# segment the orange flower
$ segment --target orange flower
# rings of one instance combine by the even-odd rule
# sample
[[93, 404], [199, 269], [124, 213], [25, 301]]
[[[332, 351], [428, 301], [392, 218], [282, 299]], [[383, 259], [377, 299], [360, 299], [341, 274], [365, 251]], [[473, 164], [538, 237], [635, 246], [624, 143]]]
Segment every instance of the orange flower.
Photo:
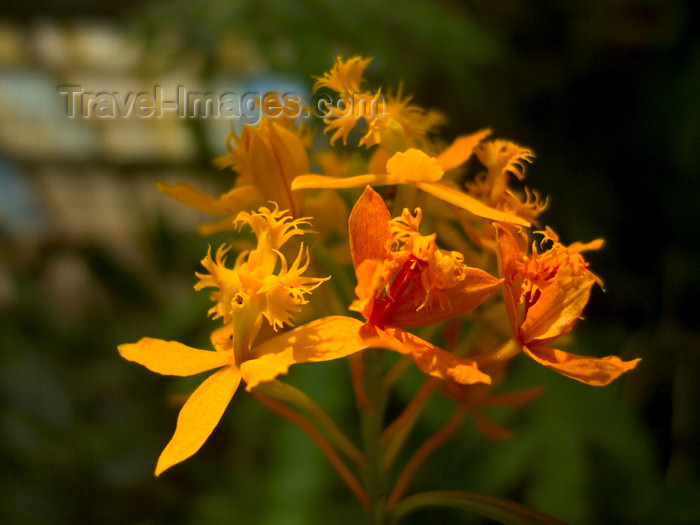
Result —
[[392, 219], [382, 198], [372, 188], [367, 187], [351, 212], [349, 223], [350, 247], [358, 283], [356, 289], [357, 298], [349, 308], [361, 313], [368, 321], [362, 333], [363, 337], [375, 336], [387, 347], [410, 355], [423, 371], [437, 377], [449, 377], [463, 384], [478, 382], [490, 383], [490, 377], [477, 369], [473, 361], [459, 358], [403, 330], [402, 328], [423, 326], [461, 315], [477, 307], [492, 295], [501, 282], [482, 270], [467, 267], [463, 262], [461, 254], [440, 249], [435, 245], [435, 235], [423, 236], [417, 232], [421, 216], [420, 208], [412, 215], [406, 209], [400, 218]]
[[491, 355], [486, 354], [476, 361], [482, 364], [511, 355], [521, 349], [537, 362], [566, 376], [593, 386], [605, 386], [625, 372], [635, 368], [640, 359], [624, 362], [614, 355], [601, 358], [575, 355], [547, 346], [550, 342], [573, 329], [589, 299], [591, 289], [594, 284], [602, 284], [599, 278], [588, 270], [588, 265], [581, 255], [581, 251], [601, 248], [603, 241], [599, 239], [587, 244], [576, 243], [567, 247], [560, 243], [553, 231], [547, 227], [543, 241], [553, 244], [549, 250], [539, 253], [534, 245], [530, 256], [524, 253], [522, 237], [520, 243], [509, 229], [496, 224], [499, 269], [503, 279], [504, 301], [515, 339], [507, 344], [498, 353]]

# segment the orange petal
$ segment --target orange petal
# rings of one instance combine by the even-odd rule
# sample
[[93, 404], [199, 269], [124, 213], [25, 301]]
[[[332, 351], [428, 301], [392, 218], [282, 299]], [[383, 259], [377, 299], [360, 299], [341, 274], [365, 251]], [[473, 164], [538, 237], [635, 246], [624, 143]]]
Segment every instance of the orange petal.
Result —
[[477, 216], [487, 219], [521, 225], [527, 227], [531, 226], [529, 222], [515, 215], [498, 210], [490, 207], [468, 194], [441, 183], [421, 182], [416, 183], [419, 188], [437, 198], [468, 211]]
[[616, 356], [609, 356], [601, 358], [576, 355], [542, 345], [537, 345], [524, 348], [525, 353], [541, 364], [558, 372], [563, 375], [592, 386], [604, 386], [610, 383], [623, 373], [635, 368], [640, 358], [625, 362]]
[[383, 266], [382, 261], [375, 259], [366, 259], [355, 269], [357, 281], [357, 285], [355, 288], [355, 293], [357, 297], [348, 308], [361, 314], [368, 320], [371, 316], [375, 303], [375, 296], [378, 290], [385, 287], [381, 284], [381, 273]]
[[497, 236], [497, 257], [499, 269], [499, 274], [504, 278], [503, 287], [504, 303], [512, 330], [514, 337], [518, 337], [519, 319], [517, 307], [517, 299], [514, 295], [512, 287], [514, 277], [517, 273], [516, 264], [522, 257], [516, 240], [511, 231], [497, 224], [494, 224]]
[[389, 328], [385, 330], [367, 325], [363, 329], [363, 334], [369, 345], [388, 348], [405, 354], [409, 354], [421, 371], [431, 376], [443, 379], [449, 378], [458, 383], [463, 384], [485, 383], [491, 385], [491, 377], [479, 370], [474, 360], [460, 358], [414, 335], [399, 328]]
[[461, 136], [454, 140], [452, 144], [437, 157], [437, 161], [444, 171], [448, 171], [465, 163], [472, 154], [475, 147], [484, 139], [491, 134], [491, 129], [486, 129], [467, 136]]
[[240, 382], [241, 377], [239, 371], [230, 365], [213, 374], [198, 387], [189, 398], [179, 413], [176, 430], [172, 438], [159, 457], [155, 472], [156, 476], [172, 466], [187, 459], [198, 451], [217, 425], [234, 394]]
[[356, 270], [365, 259], [375, 259], [384, 260], [386, 256], [386, 244], [390, 237], [389, 223], [391, 216], [389, 211], [381, 196], [368, 185], [350, 213], [349, 220], [349, 242], [354, 266]]
[[253, 133], [250, 138], [249, 149], [250, 171], [265, 200], [275, 202], [284, 210], [290, 210], [293, 216], [298, 216], [295, 203], [293, 199], [289, 182], [285, 178], [285, 173], [279, 158], [281, 152], [274, 149], [280, 146], [280, 142], [274, 139], [273, 135], [275, 126], [274, 122], [269, 128], [271, 136], [265, 137], [260, 133]]
[[295, 190], [315, 188], [332, 189], [338, 189], [358, 187], [370, 185], [378, 186], [396, 184], [396, 180], [388, 175], [384, 174], [367, 174], [341, 178], [312, 174], [300, 175], [293, 180], [291, 188]]
[[172, 185], [156, 182], [156, 187], [167, 195], [192, 207], [203, 212], [218, 215], [231, 214], [252, 207], [263, 201], [263, 197], [257, 187], [250, 185], [237, 187], [219, 197], [213, 197], [203, 193], [188, 184], [183, 183]]
[[591, 288], [596, 281], [594, 276], [589, 273], [579, 276], [555, 277], [554, 281], [540, 292], [541, 294], [535, 303], [527, 309], [524, 320], [520, 329], [520, 339], [523, 344], [548, 341], [569, 332], [580, 318], [582, 312], [588, 301]]
[[279, 179], [270, 181], [270, 184], [261, 180], [261, 190], [266, 200], [276, 202], [284, 209], [289, 209], [294, 217], [298, 217], [301, 206], [304, 198], [302, 194], [292, 194], [291, 187], [292, 180], [298, 175], [309, 171], [309, 163], [307, 153], [302, 141], [295, 133], [274, 122], [269, 126], [269, 143], [273, 153]]
[[431, 305], [418, 309], [425, 300], [425, 291], [421, 285], [416, 282], [401, 298], [401, 303], [388, 321], [390, 324], [401, 327], [413, 327], [424, 326], [438, 322], [461, 315], [476, 308], [489, 298], [497, 289], [502, 282], [481, 269], [470, 267], [466, 271], [464, 280], [460, 281], [456, 286], [440, 291], [449, 301], [449, 308], [443, 309], [439, 303]]
[[164, 341], [159, 339], [143, 338], [137, 343], [120, 345], [118, 349], [121, 356], [130, 361], [136, 362], [157, 373], [166, 375], [189, 376], [226, 365], [232, 364], [233, 355], [228, 353], [208, 351], [192, 348], [175, 341]]
[[286, 373], [292, 364], [298, 363], [327, 361], [345, 357], [370, 346], [358, 335], [363, 323], [356, 319], [343, 316], [330, 316], [313, 321], [295, 329], [273, 337], [252, 349], [253, 358], [241, 364], [241, 373], [247, 385], [245, 389], [250, 390], [260, 383], [271, 380], [281, 374]]

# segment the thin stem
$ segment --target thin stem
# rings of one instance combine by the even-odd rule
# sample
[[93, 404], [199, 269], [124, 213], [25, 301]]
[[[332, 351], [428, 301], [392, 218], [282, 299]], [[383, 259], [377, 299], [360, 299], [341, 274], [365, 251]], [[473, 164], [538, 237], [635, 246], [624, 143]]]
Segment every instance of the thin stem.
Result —
[[435, 381], [429, 378], [421, 386], [404, 410], [392, 423], [387, 426], [380, 437], [380, 443], [385, 444], [403, 427], [407, 424], [407, 422], [414, 418], [417, 413], [422, 407], [428, 398], [434, 387]]
[[422, 444], [406, 465], [398, 479], [388, 499], [386, 508], [389, 511], [397, 504], [420, 465], [456, 431], [466, 412], [465, 408], [461, 406], [457, 406], [452, 416], [444, 426], [430, 438]]
[[402, 355], [389, 370], [384, 377], [382, 381], [382, 388], [386, 391], [390, 390], [392, 386], [396, 383], [406, 370], [412, 365], [413, 361], [408, 356]]
[[364, 471], [365, 487], [368, 497], [368, 516], [370, 525], [380, 525], [384, 524], [386, 494], [385, 493], [385, 478], [381, 467], [383, 455], [383, 450], [379, 443], [379, 437], [382, 428], [386, 401], [386, 394], [381, 387], [383, 356], [383, 351], [376, 349], [366, 349], [362, 354], [362, 393], [363, 397], [358, 399], [358, 404], [364, 451], [367, 461]]
[[319, 427], [336, 447], [348, 457], [358, 464], [362, 464], [366, 461], [365, 457], [358, 447], [345, 435], [319, 404], [304, 392], [289, 384], [276, 380], [260, 384], [257, 388], [258, 392], [284, 402], [288, 402], [312, 416]]
[[299, 413], [270, 397], [255, 391], [253, 392], [257, 399], [277, 414], [287, 419], [298, 426], [307, 433], [318, 446], [348, 486], [358, 499], [365, 509], [368, 507], [368, 495], [359, 482], [332, 446], [315, 426]]
[[349, 356], [349, 359], [353, 390], [355, 397], [358, 410], [361, 413], [369, 407], [370, 403], [367, 397], [363, 380], [363, 357], [361, 353], [357, 353]]
[[388, 471], [418, 418], [418, 416], [425, 405], [438, 380], [427, 379], [419, 389], [401, 414], [389, 425], [386, 428], [380, 437], [380, 443], [386, 447], [386, 451], [382, 467], [384, 471]]

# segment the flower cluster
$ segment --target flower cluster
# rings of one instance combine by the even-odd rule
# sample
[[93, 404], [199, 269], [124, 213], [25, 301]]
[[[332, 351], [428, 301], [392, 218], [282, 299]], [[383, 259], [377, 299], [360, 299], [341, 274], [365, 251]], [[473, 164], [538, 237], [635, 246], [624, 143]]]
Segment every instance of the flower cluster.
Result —
[[[418, 107], [400, 93], [380, 99], [378, 90], [370, 93], [382, 102], [382, 110], [374, 113], [330, 113], [323, 122], [331, 144], [340, 139], [346, 144], [351, 130], [363, 125], [358, 154], [350, 157], [333, 149], [312, 152], [308, 130], [289, 119], [264, 117], [258, 126], [246, 125], [240, 134], [227, 137], [228, 154], [216, 160], [219, 167], [232, 169], [237, 175], [230, 190], [214, 198], [188, 185], [158, 185], [167, 195], [223, 219], [200, 228], [203, 234], [249, 226], [258, 241], [253, 249], [236, 254], [232, 266], [228, 260], [233, 244], [225, 244], [205, 256], [195, 289], [212, 288], [210, 316], [221, 324], [210, 333], [214, 351], [191, 348], [178, 342], [147, 338], [118, 347], [121, 355], [158, 373], [185, 376], [216, 369], [191, 395], [180, 412], [174, 436], [161, 455], [156, 468], [156, 475], [194, 454], [213, 431], [241, 381], [267, 406], [297, 422], [300, 416], [286, 405], [317, 413], [320, 409], [300, 391], [276, 379], [293, 364], [348, 358], [361, 418], [381, 416], [382, 396], [413, 362], [427, 379], [403, 414], [375, 434], [374, 452], [358, 449], [323, 415], [317, 418], [321, 431], [308, 430], [370, 513], [391, 509], [400, 500], [413, 472], [439, 440], [429, 441], [408, 464], [387, 497], [385, 473], [432, 390], [456, 401], [455, 415], [443, 434], [448, 436], [463, 415], [470, 414], [486, 437], [505, 438], [510, 432], [487, 419], [478, 408], [491, 403], [518, 408], [533, 399], [540, 391], [493, 393], [505, 379], [509, 361], [522, 353], [564, 376], [595, 386], [607, 385], [640, 361], [576, 355], [551, 347], [555, 340], [570, 332], [581, 316], [593, 288], [603, 282], [589, 269], [582, 252], [601, 248], [602, 240], [564, 245], [550, 227], [532, 232], [548, 202], [536, 192], [522, 186], [527, 166], [535, 157], [528, 148], [492, 137], [489, 129], [462, 136], [446, 146], [433, 137], [444, 116]], [[331, 71], [318, 78], [314, 89], [328, 89], [346, 97], [362, 92], [363, 77], [371, 59], [356, 57], [337, 60]], [[380, 481], [363, 488], [335, 450], [343, 451], [360, 469], [373, 468]], [[387, 371], [370, 358], [379, 348], [398, 354], [395, 367]], [[315, 227], [322, 240], [309, 247], [298, 239]], [[474, 156], [480, 171], [466, 178], [465, 163]], [[323, 307], [339, 303], [347, 315], [331, 315]], [[309, 301], [310, 295], [322, 285], [327, 301]], [[311, 277], [321, 265], [330, 277]], [[293, 328], [296, 314], [311, 320]], [[346, 285], [349, 271], [354, 271], [354, 290]], [[319, 166], [322, 173], [311, 173], [311, 165]], [[343, 203], [355, 202], [350, 212]]]

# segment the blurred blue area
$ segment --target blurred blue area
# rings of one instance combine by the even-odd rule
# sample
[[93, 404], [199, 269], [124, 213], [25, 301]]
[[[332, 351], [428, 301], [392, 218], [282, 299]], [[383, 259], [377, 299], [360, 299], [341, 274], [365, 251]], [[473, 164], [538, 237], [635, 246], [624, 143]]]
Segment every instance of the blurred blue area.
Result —
[[0, 223], [3, 229], [9, 230], [18, 235], [29, 233], [40, 227], [43, 217], [39, 204], [28, 180], [24, 178], [20, 170], [11, 162], [7, 160], [0, 159]]

